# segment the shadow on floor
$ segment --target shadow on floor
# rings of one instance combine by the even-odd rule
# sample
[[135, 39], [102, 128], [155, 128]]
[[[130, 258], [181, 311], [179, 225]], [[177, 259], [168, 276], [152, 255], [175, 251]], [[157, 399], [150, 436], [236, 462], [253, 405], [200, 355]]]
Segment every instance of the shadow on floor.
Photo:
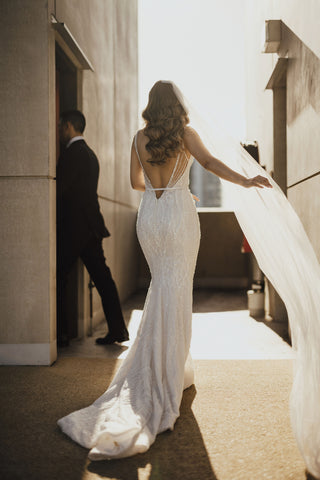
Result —
[[[243, 310], [248, 310], [247, 293], [247, 289], [227, 289], [200, 288], [194, 289], [193, 298], [193, 313], [219, 312]], [[289, 334], [287, 322], [279, 322], [275, 321], [271, 318], [267, 318], [259, 316], [250, 316], [257, 321], [263, 323], [272, 330], [291, 346], [291, 340]]]
[[193, 313], [219, 312], [245, 310], [247, 309], [247, 297], [246, 290], [242, 289], [233, 289], [203, 288], [195, 288], [193, 292]]
[[159, 435], [150, 450], [144, 454], [120, 460], [91, 462], [87, 459], [88, 450], [81, 447], [61, 432], [56, 423], [58, 419], [69, 413], [92, 403], [106, 388], [119, 364], [116, 360], [67, 358], [59, 360], [53, 367], [0, 367], [1, 446], [0, 453], [0, 478], [7, 480], [55, 480], [59, 479], [76, 480], [92, 480], [97, 478], [117, 480], [200, 480], [217, 480], [210, 463], [200, 430], [191, 408], [197, 390], [192, 386], [184, 392], [181, 408], [181, 415], [175, 425], [175, 429]]
[[89, 463], [87, 470], [98, 475], [102, 478], [122, 480], [137, 480], [144, 478], [151, 480], [186, 480], [218, 480], [211, 466], [199, 427], [192, 411], [191, 406], [196, 393], [194, 385], [185, 390], [181, 406], [181, 414], [175, 425], [174, 430], [165, 432], [159, 435], [151, 448], [146, 453], [123, 459]]
[[283, 322], [276, 321], [271, 318], [267, 318], [259, 316], [250, 316], [260, 323], [262, 323], [272, 330], [285, 341], [288, 345], [292, 346], [291, 339], [289, 334], [289, 330], [287, 321]]
[[306, 476], [306, 480], [317, 480], [317, 478], [311, 475], [312, 474], [307, 471], [305, 472]]

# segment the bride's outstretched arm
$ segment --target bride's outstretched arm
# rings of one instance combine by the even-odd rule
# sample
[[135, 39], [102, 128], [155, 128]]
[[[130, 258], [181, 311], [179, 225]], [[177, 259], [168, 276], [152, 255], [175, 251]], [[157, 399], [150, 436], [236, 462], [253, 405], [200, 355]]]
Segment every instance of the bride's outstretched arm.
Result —
[[206, 148], [197, 132], [192, 127], [185, 127], [184, 144], [193, 157], [206, 169], [212, 173], [223, 179], [240, 185], [247, 188], [252, 187], [256, 187], [261, 188], [266, 187], [273, 188], [268, 179], [261, 175], [251, 178], [247, 178], [233, 170], [212, 155]]
[[145, 183], [144, 178], [143, 171], [136, 152], [134, 144], [134, 140], [131, 148], [131, 151], [130, 175], [131, 184], [132, 188], [137, 190], [144, 191], [145, 191]]

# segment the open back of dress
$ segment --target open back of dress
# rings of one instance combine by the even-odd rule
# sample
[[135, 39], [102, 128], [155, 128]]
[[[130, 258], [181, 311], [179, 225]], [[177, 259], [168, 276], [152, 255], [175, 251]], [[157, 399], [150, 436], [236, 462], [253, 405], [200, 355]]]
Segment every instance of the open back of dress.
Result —
[[[156, 186], [152, 183], [150, 174], [148, 175], [146, 166], [144, 166], [139, 153], [137, 141], [138, 137], [137, 133], [134, 140], [137, 155], [144, 174], [145, 182], [146, 186], [146, 190], [154, 191], [157, 198], [160, 198], [163, 193], [167, 190], [177, 189], [188, 188], [189, 182], [189, 170], [192, 162], [190, 160], [187, 156], [185, 151], [179, 153], [174, 161], [168, 167], [163, 165], [159, 167], [150, 166], [150, 173], [156, 168], [164, 170], [165, 168], [168, 180], [164, 180], [164, 185], [160, 186]], [[180, 179], [184, 176], [184, 173], [186, 173], [186, 181], [179, 183]]]

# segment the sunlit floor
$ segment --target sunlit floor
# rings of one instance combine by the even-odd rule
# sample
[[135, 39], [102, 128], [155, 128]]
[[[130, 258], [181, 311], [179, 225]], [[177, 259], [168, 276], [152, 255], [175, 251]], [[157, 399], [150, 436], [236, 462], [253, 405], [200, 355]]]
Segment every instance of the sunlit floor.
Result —
[[[287, 334], [287, 326], [283, 324], [250, 317], [247, 307], [247, 300], [245, 291], [220, 291], [209, 289], [201, 289], [194, 292], [193, 320], [191, 350], [191, 354], [194, 359], [286, 359], [293, 358], [294, 354], [289, 344], [283, 340]], [[145, 292], [139, 292], [131, 297], [123, 306], [124, 315], [127, 322], [131, 340], [120, 345], [100, 346], [95, 345], [95, 338], [106, 335], [106, 326], [104, 322], [95, 329], [93, 336], [80, 340], [73, 340], [70, 346], [59, 350], [59, 357], [71, 357], [75, 356], [105, 358], [125, 358], [127, 352], [135, 337], [141, 318], [145, 296]]]

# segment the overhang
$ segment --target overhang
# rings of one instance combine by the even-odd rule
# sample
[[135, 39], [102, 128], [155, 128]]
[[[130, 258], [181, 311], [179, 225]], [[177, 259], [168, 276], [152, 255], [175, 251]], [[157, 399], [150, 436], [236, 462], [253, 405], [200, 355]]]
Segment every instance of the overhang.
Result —
[[91, 63], [73, 36], [65, 23], [58, 22], [58, 21], [53, 14], [51, 20], [52, 25], [56, 33], [56, 40], [57, 42], [74, 63], [76, 67], [82, 70], [90, 70], [94, 71], [93, 67]]

